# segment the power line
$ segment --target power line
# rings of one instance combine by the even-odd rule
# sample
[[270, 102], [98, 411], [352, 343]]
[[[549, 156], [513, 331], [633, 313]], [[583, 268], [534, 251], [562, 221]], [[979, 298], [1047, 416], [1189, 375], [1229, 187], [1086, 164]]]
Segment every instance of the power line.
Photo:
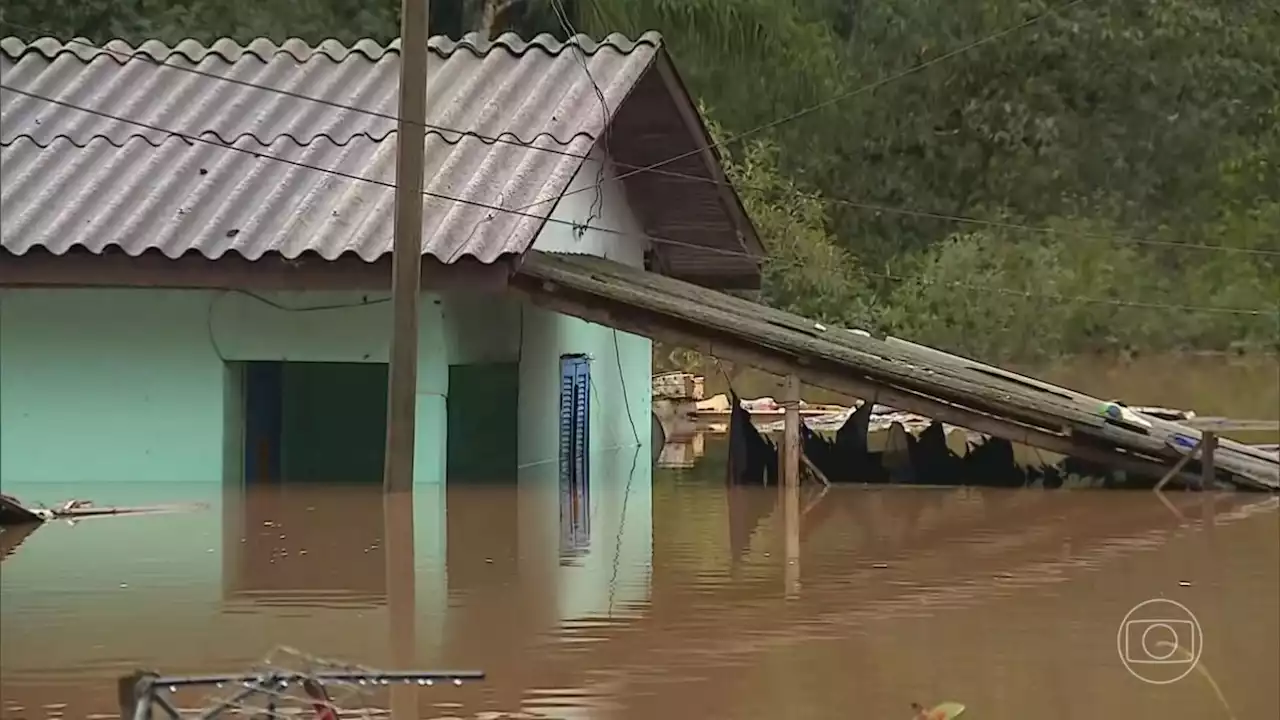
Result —
[[[586, 78], [590, 82], [599, 102], [602, 116], [602, 148], [607, 157], [610, 153], [610, 112], [605, 94], [591, 73], [585, 52], [579, 46], [577, 55]], [[625, 375], [622, 364], [618, 328], [611, 328], [616, 365], [623, 404], [638, 452], [642, 444], [635, 421], [632, 416]], [[596, 183], [596, 193], [583, 226], [590, 226], [593, 219], [602, 219], [604, 208], [603, 186], [606, 180], [606, 163], [602, 160], [598, 165], [598, 171]], [[551, 0], [551, 6], [567, 36], [575, 37], [577, 33], [571, 22], [567, 13], [560, 0]], [[633, 473], [629, 475], [625, 490], [623, 506], [623, 519], [625, 523], [626, 504], [629, 497]], [[620, 547], [622, 528], [620, 523], [618, 534], [616, 547]], [[615, 552], [615, 580], [617, 566]]]
[[[0, 83], [0, 90], [10, 91], [30, 98], [115, 121], [132, 125], [180, 139], [189, 144], [200, 143], [317, 172], [394, 189], [394, 183], [312, 165], [246, 148], [240, 148], [222, 141], [178, 132], [45, 96]], [[528, 212], [424, 190], [422, 195], [497, 212], [507, 213], [574, 228], [707, 252], [757, 261], [755, 256], [742, 251], [711, 247], [657, 236], [633, 233], [597, 226], [585, 225], [569, 220], [541, 216]], [[1114, 299], [1048, 295], [977, 285], [947, 282], [945, 286], [1060, 301], [1069, 301], [1155, 309], [1256, 316], [1280, 315], [1280, 311], [1225, 307], [1182, 305]], [[913, 279], [889, 274], [862, 271], [865, 276], [897, 281], [907, 281]]]
[[[1280, 251], [1225, 245], [1213, 245], [1110, 234], [1075, 231], [885, 205], [790, 189], [786, 193], [795, 197], [867, 211], [1065, 237], [1085, 238], [1121, 244], [1135, 244], [1280, 258]], [[352, 112], [399, 123], [399, 118], [394, 115], [184, 66], [167, 64], [140, 50], [132, 52], [101, 46], [76, 38], [63, 42], [82, 46], [98, 52], [124, 58], [124, 63], [140, 60], [157, 66]], [[1085, 0], [1076, 0], [1055, 11], [1050, 11], [899, 73], [768, 124], [709, 145], [706, 149], [722, 146], [805, 115], [827, 106], [919, 71], [931, 65], [1035, 23], [1048, 14], [1060, 13]], [[531, 150], [584, 160], [590, 159], [590, 155], [537, 145], [534, 140], [526, 141], [513, 133], [504, 133], [494, 136], [437, 124], [421, 123], [424, 127], [441, 135], [452, 134], [458, 138], [471, 137], [490, 144], [508, 144]], [[632, 169], [614, 178], [620, 180], [642, 172], [653, 172], [660, 175], [735, 189], [733, 184], [709, 177], [662, 169], [663, 165], [688, 157], [692, 152], [653, 165], [641, 166], [614, 161], [614, 165]], [[602, 200], [602, 188], [606, 180], [602, 164], [595, 183], [548, 198], [539, 199], [515, 209], [521, 211], [564, 197], [591, 190], [597, 193], [593, 207]], [[0, 18], [0, 24], [32, 32], [50, 34], [46, 31]], [[602, 91], [586, 71], [603, 108], [607, 107]], [[560, 18], [561, 25], [572, 38], [578, 36], [566, 18]], [[606, 109], [603, 130], [607, 148], [609, 117]], [[744, 182], [745, 187], [761, 190]], [[585, 69], [585, 58], [580, 57]]]

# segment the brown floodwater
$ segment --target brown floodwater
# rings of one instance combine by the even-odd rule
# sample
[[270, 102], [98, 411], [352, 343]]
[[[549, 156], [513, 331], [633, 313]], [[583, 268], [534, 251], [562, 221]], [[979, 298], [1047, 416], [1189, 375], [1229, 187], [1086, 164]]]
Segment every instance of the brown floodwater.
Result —
[[[106, 717], [116, 709], [115, 678], [141, 666], [173, 674], [248, 670], [281, 645], [330, 659], [382, 667], [481, 668], [489, 677], [473, 685], [411, 688], [409, 717], [692, 718], [907, 718], [910, 702], [962, 701], [974, 718], [1276, 718], [1280, 656], [1280, 520], [1276, 497], [1091, 491], [906, 490], [842, 488], [805, 491], [799, 553], [788, 571], [784, 522], [776, 490], [734, 489], [695, 473], [657, 475], [650, 488], [629, 491], [625, 509], [606, 496], [593, 509], [588, 542], [562, 547], [557, 517], [536, 517], [537, 493], [516, 483], [449, 487], [443, 513], [434, 494], [385, 504], [376, 487], [273, 488], [219, 501], [202, 513], [104, 519], [42, 527], [9, 553], [0, 569], [0, 690], [3, 718]], [[1200, 653], [1198, 670], [1169, 685], [1143, 683], [1121, 661], [1122, 624], [1131, 608], [1154, 597], [1176, 600], [1195, 615], [1200, 635], [1172, 635]], [[1182, 666], [1134, 665], [1148, 677], [1167, 679]], [[198, 708], [216, 688], [206, 694], [178, 693], [179, 705]], [[1148, 624], [1171, 609], [1129, 618]], [[385, 706], [390, 699], [372, 695], [361, 702]]]
[[[723, 486], [724, 440], [706, 439], [702, 457], [691, 470], [649, 469], [643, 458], [600, 463], [592, 481], [587, 522], [561, 522], [554, 472], [503, 483], [465, 484], [384, 499], [376, 485], [263, 487], [237, 494], [179, 483], [136, 487], [85, 484], [5, 491], [44, 503], [85, 496], [105, 505], [206, 501], [202, 511], [52, 523], [24, 537], [0, 534], [0, 718], [111, 718], [117, 709], [116, 677], [142, 667], [170, 674], [243, 672], [293, 648], [319, 657], [384, 668], [479, 669], [489, 676], [476, 684], [401, 687], [357, 699], [405, 718], [738, 719], [814, 718], [907, 719], [913, 702], [959, 701], [974, 720], [1166, 718], [1194, 720], [1280, 718], [1280, 498], [1249, 494], [833, 488], [803, 490], [799, 527], [788, 527], [777, 490]], [[1274, 418], [1277, 379], [1236, 369], [1219, 382], [1173, 383], [1182, 393], [1240, 397], [1204, 413]], [[1159, 380], [1118, 382], [1142, 393], [1131, 403], [1186, 404], [1158, 393]], [[193, 709], [230, 689], [177, 692], [176, 704]], [[799, 553], [788, 558], [787, 535], [798, 536]]]

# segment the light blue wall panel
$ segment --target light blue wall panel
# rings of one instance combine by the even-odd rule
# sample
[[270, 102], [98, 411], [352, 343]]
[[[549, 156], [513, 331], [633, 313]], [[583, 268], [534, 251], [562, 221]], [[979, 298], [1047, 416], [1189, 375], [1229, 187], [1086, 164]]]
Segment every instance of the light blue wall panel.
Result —
[[[187, 290], [0, 290], [0, 480], [16, 496], [18, 489], [52, 483], [222, 482], [231, 455], [226, 448], [228, 402], [226, 361], [272, 360], [354, 362], [387, 362], [390, 304], [373, 297], [348, 294], [275, 294], [270, 301], [296, 310], [284, 310], [243, 294]], [[447, 354], [439, 303], [423, 299], [418, 405], [418, 482], [443, 482]], [[297, 309], [364, 302], [362, 306], [313, 311]]]

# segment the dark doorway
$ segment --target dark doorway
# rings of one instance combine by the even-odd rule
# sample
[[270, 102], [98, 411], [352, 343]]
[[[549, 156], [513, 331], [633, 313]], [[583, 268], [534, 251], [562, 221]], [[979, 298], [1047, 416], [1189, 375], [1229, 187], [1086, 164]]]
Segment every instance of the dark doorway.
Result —
[[479, 363], [466, 365], [454, 365], [449, 367], [449, 394], [447, 408], [447, 475], [450, 483], [458, 480], [507, 483], [514, 481], [517, 472], [519, 363]]
[[359, 363], [248, 362], [243, 367], [244, 429], [244, 476], [246, 483], [289, 482], [379, 483], [382, 479], [386, 416], [387, 365], [383, 364]]

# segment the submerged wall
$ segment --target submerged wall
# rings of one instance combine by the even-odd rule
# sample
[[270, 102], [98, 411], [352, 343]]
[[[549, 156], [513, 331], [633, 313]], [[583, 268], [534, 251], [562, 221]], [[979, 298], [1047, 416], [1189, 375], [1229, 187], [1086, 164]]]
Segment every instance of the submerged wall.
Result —
[[[151, 567], [183, 564], [181, 582], [164, 590], [175, 600], [168, 630], [196, 642], [200, 637], [176, 631], [224, 606], [223, 589], [234, 582], [246, 517], [223, 491], [223, 479], [239, 477], [235, 405], [225, 361], [387, 362], [391, 306], [373, 294], [272, 294], [267, 302], [240, 294], [197, 291], [85, 289], [81, 290], [0, 290], [0, 480], [6, 492], [37, 503], [84, 497], [105, 505], [199, 500], [212, 506], [205, 514], [160, 517], [135, 524], [42, 530], [4, 565], [22, 584], [52, 594], [144, 586]], [[648, 339], [537, 309], [514, 298], [453, 294], [423, 299], [415, 503], [420, 635], [425, 645], [438, 642], [446, 619], [446, 427], [450, 366], [513, 362], [518, 369], [518, 396], [497, 411], [516, 415], [515, 472], [520, 487], [517, 517], [521, 561], [557, 566], [561, 579], [549, 601], [547, 622], [607, 613], [648, 595], [652, 538], [649, 442], [651, 345]], [[583, 352], [591, 358], [591, 531], [587, 549], [570, 566], [560, 567], [558, 458], [559, 356]], [[615, 182], [604, 186], [604, 218], [590, 218], [593, 190], [562, 198], [552, 219], [615, 228], [634, 235], [622, 236], [549, 223], [535, 246], [545, 251], [588, 252], [639, 265], [646, 246]], [[110, 619], [116, 629], [149, 627], [151, 613], [133, 594], [122, 592]], [[573, 189], [595, 183], [599, 164], [587, 162]], [[302, 312], [276, 309], [337, 305], [353, 307]], [[107, 552], [71, 552], [72, 548], [116, 548]], [[5, 651], [6, 668], [19, 655]], [[86, 612], [82, 625], [99, 622]]]
[[[372, 295], [278, 293], [268, 301], [237, 293], [130, 289], [0, 290], [0, 480], [8, 487], [49, 483], [221, 482], [232, 459], [227, 451], [228, 413], [235, 399], [229, 395], [228, 361], [387, 362], [391, 305]], [[439, 301], [426, 296], [422, 305], [422, 353], [419, 373], [417, 482], [443, 481], [447, 366]], [[303, 313], [297, 309], [334, 305], [351, 306]]]

